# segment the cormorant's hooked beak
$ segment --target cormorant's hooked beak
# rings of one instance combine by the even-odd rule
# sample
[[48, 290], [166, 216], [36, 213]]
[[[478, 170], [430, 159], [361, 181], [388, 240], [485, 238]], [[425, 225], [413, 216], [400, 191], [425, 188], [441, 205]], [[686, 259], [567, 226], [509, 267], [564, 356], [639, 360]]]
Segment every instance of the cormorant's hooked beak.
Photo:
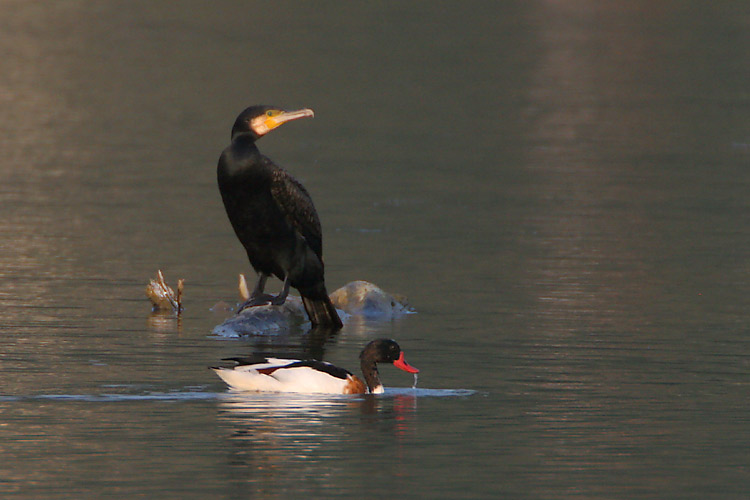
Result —
[[302, 118], [310, 117], [314, 117], [314, 113], [312, 109], [305, 108], [300, 110], [292, 111], [282, 111], [277, 115], [273, 117], [269, 117], [277, 124], [274, 126], [278, 126], [286, 122]]
[[314, 111], [306, 108], [294, 111], [274, 110], [270, 110], [264, 114], [253, 118], [251, 125], [252, 128], [258, 136], [262, 136], [286, 122], [308, 117], [314, 117]]

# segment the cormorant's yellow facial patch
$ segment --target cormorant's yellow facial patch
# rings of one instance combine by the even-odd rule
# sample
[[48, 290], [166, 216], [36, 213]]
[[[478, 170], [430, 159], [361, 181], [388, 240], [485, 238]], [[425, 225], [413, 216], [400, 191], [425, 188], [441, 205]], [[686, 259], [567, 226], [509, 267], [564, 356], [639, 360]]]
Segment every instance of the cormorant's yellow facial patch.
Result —
[[279, 110], [268, 110], [265, 115], [265, 124], [270, 131], [279, 126], [286, 121], [282, 119], [285, 111]]
[[261, 136], [276, 128], [286, 122], [301, 118], [309, 117], [313, 117], [315, 113], [310, 109], [303, 109], [295, 111], [288, 111], [272, 109], [263, 114], [252, 119], [250, 124], [255, 133]]

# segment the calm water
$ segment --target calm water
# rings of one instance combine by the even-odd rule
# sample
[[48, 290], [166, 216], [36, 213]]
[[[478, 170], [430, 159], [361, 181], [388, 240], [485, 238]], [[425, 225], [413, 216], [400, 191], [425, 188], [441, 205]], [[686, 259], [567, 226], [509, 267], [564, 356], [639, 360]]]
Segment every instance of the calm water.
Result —
[[[746, 498], [750, 491], [750, 348], [747, 308], [750, 283], [750, 9], [746, 2], [388, 2], [384, 4], [201, 2], [72, 2], [0, 2], [0, 440], [0, 496], [19, 498], [586, 498]], [[217, 301], [236, 301], [236, 275], [249, 267], [223, 212], [215, 181], [215, 166], [237, 112], [254, 102], [314, 108], [316, 119], [292, 124], [262, 140], [261, 149], [302, 179], [314, 198], [323, 223], [329, 290], [361, 278], [408, 297], [419, 313], [394, 322], [352, 323], [324, 346], [325, 359], [354, 370], [360, 348], [373, 337], [395, 337], [421, 372], [416, 392], [409, 375], [386, 368], [381, 373], [390, 391], [377, 399], [231, 395], [206, 366], [259, 348], [300, 354], [307, 336], [297, 333], [278, 339], [223, 339], [210, 333], [225, 317], [209, 310]], [[186, 278], [187, 308], [181, 320], [151, 316], [143, 287], [159, 267], [171, 282]]]

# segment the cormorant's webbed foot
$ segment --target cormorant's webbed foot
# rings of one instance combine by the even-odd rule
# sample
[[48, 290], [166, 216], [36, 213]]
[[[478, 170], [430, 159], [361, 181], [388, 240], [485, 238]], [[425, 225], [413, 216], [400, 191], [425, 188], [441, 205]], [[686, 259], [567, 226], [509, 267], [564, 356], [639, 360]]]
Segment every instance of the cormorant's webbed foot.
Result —
[[284, 280], [282, 291], [276, 296], [268, 294], [262, 293], [262, 289], [265, 284], [265, 276], [262, 276], [251, 297], [238, 308], [238, 313], [242, 312], [245, 309], [251, 307], [267, 305], [274, 305], [279, 306], [284, 304], [288, 295], [290, 286], [288, 278]]
[[274, 299], [277, 297], [267, 294], [259, 294], [259, 295], [251, 297], [246, 301], [240, 305], [237, 311], [239, 313], [248, 308], [253, 307], [267, 305], [272, 304]]
[[288, 275], [284, 280], [282, 289], [280, 293], [276, 296], [271, 298], [271, 304], [279, 306], [284, 304], [288, 295], [290, 286]]

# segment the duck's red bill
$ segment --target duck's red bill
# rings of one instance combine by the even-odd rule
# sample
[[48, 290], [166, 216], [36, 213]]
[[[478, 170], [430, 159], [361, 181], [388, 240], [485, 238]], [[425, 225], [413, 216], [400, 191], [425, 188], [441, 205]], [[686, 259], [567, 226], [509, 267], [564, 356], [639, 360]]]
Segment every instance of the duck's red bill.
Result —
[[418, 373], [419, 371], [418, 369], [410, 365], [405, 361], [404, 356], [404, 352], [402, 351], [398, 359], [393, 362], [393, 365], [402, 370], [411, 373]]

